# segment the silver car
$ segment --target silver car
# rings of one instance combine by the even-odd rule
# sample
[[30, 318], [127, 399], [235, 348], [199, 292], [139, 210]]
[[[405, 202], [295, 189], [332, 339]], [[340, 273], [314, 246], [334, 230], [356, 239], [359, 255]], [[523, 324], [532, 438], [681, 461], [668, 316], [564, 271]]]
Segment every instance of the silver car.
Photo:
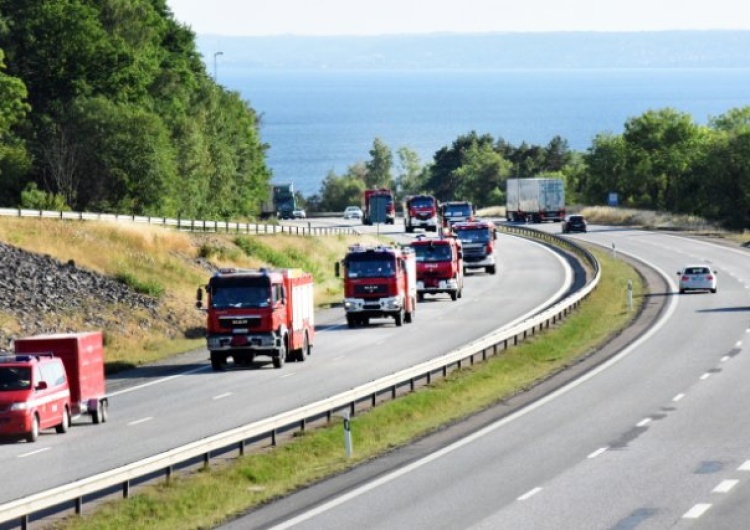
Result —
[[679, 281], [679, 291], [681, 294], [690, 290], [697, 291], [709, 291], [712, 293], [717, 293], [717, 274], [715, 270], [711, 270], [707, 265], [689, 265], [678, 271]]
[[344, 211], [344, 219], [362, 219], [363, 213], [360, 207], [356, 206], [348, 206]]

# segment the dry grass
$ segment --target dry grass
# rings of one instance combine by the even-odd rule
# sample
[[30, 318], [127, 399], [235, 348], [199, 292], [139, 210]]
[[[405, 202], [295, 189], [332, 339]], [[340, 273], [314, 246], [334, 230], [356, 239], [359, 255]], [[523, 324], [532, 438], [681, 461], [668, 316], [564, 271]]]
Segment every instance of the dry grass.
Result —
[[[145, 311], [127, 311], [114, 307], [102, 307], [103, 318], [110, 324], [104, 329], [109, 369], [146, 363], [203, 346], [202, 329], [205, 316], [194, 308], [195, 293], [198, 286], [204, 284], [213, 270], [218, 267], [296, 267], [311, 271], [316, 278], [316, 304], [325, 305], [340, 301], [342, 297], [341, 281], [333, 276], [334, 262], [344, 256], [347, 246], [355, 242], [375, 242], [374, 238], [348, 236], [304, 237], [286, 235], [238, 236], [231, 234], [193, 234], [162, 227], [136, 224], [25, 218], [0, 218], [0, 240], [30, 252], [49, 255], [63, 262], [74, 261], [76, 265], [125, 282], [130, 285], [145, 286], [159, 301], [159, 318], [155, 319]], [[40, 315], [51, 326], [60, 330], [87, 329], [81, 315], [72, 313]], [[18, 316], [0, 313], [0, 328], [8, 335], [17, 336], [20, 329]], [[253, 244], [243, 247], [237, 243], [245, 239]]]

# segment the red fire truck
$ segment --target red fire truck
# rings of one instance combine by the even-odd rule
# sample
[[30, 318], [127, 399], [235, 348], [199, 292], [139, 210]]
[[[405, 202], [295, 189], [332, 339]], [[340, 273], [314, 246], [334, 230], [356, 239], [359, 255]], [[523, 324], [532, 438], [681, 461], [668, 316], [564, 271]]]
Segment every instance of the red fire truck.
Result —
[[30, 442], [37, 441], [41, 429], [54, 427], [59, 434], [67, 432], [73, 419], [88, 413], [96, 424], [107, 421], [108, 399], [105, 392], [105, 382], [102, 332], [92, 332], [49, 334], [19, 338], [14, 341], [15, 354], [0, 355], [0, 435], [20, 435]]
[[[345, 298], [344, 303], [348, 327], [352, 328], [358, 325], [368, 325], [371, 318], [394, 318], [396, 326], [401, 326], [402, 322], [411, 323], [416, 309], [416, 268], [415, 255], [411, 247], [354, 245], [350, 247], [343, 261], [343, 269]], [[336, 262], [336, 276], [341, 276], [340, 263]]]
[[281, 368], [286, 360], [302, 362], [310, 355], [314, 340], [314, 321], [313, 278], [311, 274], [293, 269], [220, 269], [212, 276], [206, 286], [198, 289], [196, 307], [203, 309], [203, 290], [207, 295], [207, 344], [213, 370], [221, 370], [231, 356], [236, 365], [250, 365], [258, 355], [270, 357], [275, 368]]
[[426, 231], [431, 231], [436, 232], [438, 225], [438, 204], [436, 198], [430, 195], [416, 195], [407, 197], [404, 203], [403, 211], [404, 215], [405, 230], [408, 234], [412, 232], [417, 228], [422, 228]]
[[362, 221], [364, 225], [383, 224], [394, 224], [395, 220], [395, 208], [393, 194], [391, 190], [384, 188], [378, 189], [368, 189], [363, 192], [363, 214]]
[[449, 201], [441, 204], [440, 209], [441, 226], [445, 229], [450, 229], [452, 225], [459, 222], [474, 221], [475, 209], [472, 203], [468, 201]]
[[415, 250], [417, 266], [417, 294], [419, 302], [423, 300], [425, 294], [431, 294], [448, 293], [453, 301], [461, 298], [464, 280], [462, 242], [457, 238], [452, 236], [436, 238], [427, 238], [420, 236], [409, 245]]
[[464, 269], [475, 268], [484, 268], [487, 273], [496, 274], [496, 262], [494, 254], [497, 234], [494, 223], [490, 221], [470, 221], [466, 222], [457, 223], [452, 226], [453, 233], [460, 239], [463, 245]]

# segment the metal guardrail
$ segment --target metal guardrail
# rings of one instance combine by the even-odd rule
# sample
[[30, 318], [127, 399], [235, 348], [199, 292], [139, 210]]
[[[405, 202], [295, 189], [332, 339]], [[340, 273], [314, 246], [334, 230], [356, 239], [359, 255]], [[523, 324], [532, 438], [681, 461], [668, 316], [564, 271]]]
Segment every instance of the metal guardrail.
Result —
[[0, 208], [0, 216], [86, 221], [94, 221], [125, 222], [170, 227], [185, 231], [198, 232], [228, 232], [261, 235], [284, 234], [303, 236], [356, 235], [356, 231], [349, 227], [313, 227], [309, 222], [305, 225], [283, 225], [263, 223], [246, 223], [212, 220], [200, 220], [116, 214], [18, 209]]
[[272, 445], [276, 445], [276, 434], [296, 429], [304, 430], [307, 423], [325, 417], [329, 422], [336, 413], [347, 411], [354, 416], [356, 405], [367, 402], [375, 405], [378, 397], [388, 394], [395, 398], [399, 389], [407, 386], [412, 391], [420, 380], [430, 381], [437, 374], [445, 377], [452, 368], [460, 368], [466, 363], [474, 364], [476, 358], [486, 359], [550, 327], [563, 319], [585, 299], [599, 284], [601, 273], [599, 264], [590, 252], [569, 240], [529, 228], [500, 225], [498, 229], [503, 232], [544, 241], [574, 252], [592, 268], [593, 278], [582, 289], [535, 316], [513, 326], [500, 329], [449, 353], [325, 399], [161, 453], [152, 457], [0, 505], [0, 523], [18, 520], [22, 528], [28, 527], [30, 516], [50, 509], [74, 503], [76, 513], [81, 513], [84, 497], [121, 487], [125, 498], [129, 495], [131, 481], [156, 474], [170, 476], [175, 467], [200, 459], [208, 466], [212, 453], [222, 454], [235, 448], [242, 454], [249, 440], [270, 439]]

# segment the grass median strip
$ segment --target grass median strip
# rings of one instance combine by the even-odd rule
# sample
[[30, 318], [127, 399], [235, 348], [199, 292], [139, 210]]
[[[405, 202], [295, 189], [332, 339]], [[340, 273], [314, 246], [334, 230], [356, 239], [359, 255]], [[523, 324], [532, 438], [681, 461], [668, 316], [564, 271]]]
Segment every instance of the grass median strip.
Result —
[[593, 250], [602, 265], [603, 275], [599, 286], [563, 324], [531, 339], [483, 363], [459, 370], [425, 388], [356, 416], [351, 421], [354, 455], [347, 459], [344, 448], [341, 423], [303, 433], [279, 447], [250, 454], [210, 469], [174, 477], [169, 481], [145, 487], [129, 500], [105, 503], [93, 513], [80, 517], [71, 517], [58, 524], [59, 529], [100, 529], [139, 528], [160, 529], [212, 527], [238, 514], [408, 443], [453, 422], [498, 403], [528, 388], [598, 347], [623, 328], [635, 317], [637, 307], [630, 311], [626, 294], [628, 281], [632, 281], [635, 305], [642, 301], [646, 288], [640, 275], [628, 263], [612, 258], [608, 253]]

